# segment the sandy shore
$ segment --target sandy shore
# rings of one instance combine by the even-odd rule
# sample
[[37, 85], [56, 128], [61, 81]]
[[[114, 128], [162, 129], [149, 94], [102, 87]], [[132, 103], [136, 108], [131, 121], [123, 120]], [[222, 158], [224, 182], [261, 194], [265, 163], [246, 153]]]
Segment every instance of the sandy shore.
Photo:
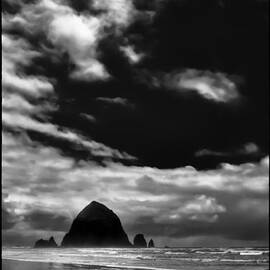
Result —
[[[2, 259], [2, 269], [5, 270], [74, 270], [112, 270], [127, 269], [132, 270], [136, 270], [136, 268], [122, 268], [116, 267], [96, 266], [84, 265], [68, 264], [54, 263], [40, 262], [18, 261], [16, 260]], [[269, 270], [269, 267], [264, 266], [236, 266], [233, 268], [229, 265], [219, 266], [212, 266], [202, 267], [198, 266], [184, 266], [178, 269], [192, 270], [196, 269], [197, 270], [201, 269], [208, 270], [218, 270], [216, 269], [223, 270], [229, 270], [234, 269], [241, 270]], [[143, 270], [143, 268], [140, 269]], [[144, 269], [147, 270], [147, 268]]]
[[40, 262], [36, 262], [20, 261], [14, 260], [2, 259], [2, 269], [5, 270], [70, 270], [74, 269], [87, 270], [85, 269], [92, 270], [98, 270], [113, 269], [111, 268], [104, 267], [98, 266], [86, 266], [80, 265], [66, 264], [54, 263]]
[[59, 269], [57, 270], [64, 269], [77, 269], [75, 268], [65, 268], [65, 266], [60, 264], [37, 262], [18, 261], [14, 260], [9, 260], [3, 259], [2, 262], [2, 269], [5, 270], [46, 270], [50, 270]]

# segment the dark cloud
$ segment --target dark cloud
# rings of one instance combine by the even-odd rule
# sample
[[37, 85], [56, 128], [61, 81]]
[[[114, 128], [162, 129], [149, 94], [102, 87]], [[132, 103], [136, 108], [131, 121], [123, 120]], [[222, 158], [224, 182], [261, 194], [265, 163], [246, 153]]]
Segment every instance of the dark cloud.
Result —
[[2, 211], [2, 216], [1, 214], [2, 220], [2, 230], [8, 230], [14, 227], [15, 225], [19, 220], [18, 221], [18, 216], [15, 215], [13, 207], [9, 203], [5, 202], [5, 200], [8, 196], [7, 193], [3, 192], [2, 195], [2, 205], [1, 203]]
[[42, 230], [53, 231], [62, 231], [64, 232], [68, 230], [71, 222], [72, 221], [65, 216], [61, 216], [57, 214], [49, 212], [41, 211], [36, 210], [36, 211], [31, 212], [24, 216], [24, 221], [29, 224], [32, 229]]
[[[112, 77], [108, 82], [103, 82], [87, 84], [79, 82], [65, 81], [59, 89], [60, 106], [53, 119], [56, 123], [82, 131], [85, 135], [137, 157], [142, 164], [164, 168], [191, 164], [197, 167], [214, 167], [221, 162], [239, 163], [258, 160], [257, 156], [237, 154], [221, 158], [197, 158], [193, 155], [203, 147], [222, 152], [229, 148], [236, 149], [249, 142], [257, 144], [264, 152], [268, 152], [268, 126], [267, 77], [265, 72], [268, 68], [267, 55], [267, 26], [263, 15], [267, 14], [265, 9], [258, 3], [249, 1], [241, 5], [232, 3], [221, 6], [215, 1], [180, 1], [164, 1], [151, 26], [152, 31], [145, 36], [145, 30], [134, 22], [126, 32], [127, 38], [140, 51], [145, 52], [146, 56], [135, 68], [126, 60], [120, 48], [124, 43], [122, 38], [111, 35], [100, 43], [101, 60]], [[199, 70], [210, 70], [214, 73], [221, 72], [236, 76], [241, 80], [235, 84], [239, 97], [239, 103], [233, 105], [227, 104], [217, 104], [195, 94], [178, 96], [167, 89], [165, 85], [156, 89], [154, 77], [160, 72], [164, 74], [185, 68], [191, 68]], [[104, 99], [129, 99], [136, 108], [131, 111], [127, 108], [117, 108], [113, 106], [104, 106], [96, 101], [96, 97]], [[96, 118], [98, 122], [86, 125], [78, 120], [79, 112], [90, 114]], [[225, 86], [220, 82], [221, 90]], [[67, 115], [68, 110], [73, 120]], [[148, 77], [143, 79], [146, 71]], [[137, 44], [135, 40], [143, 40]], [[154, 85], [148, 85], [152, 80]]]
[[[204, 221], [187, 219], [170, 222], [157, 222], [155, 216], [143, 216], [138, 218], [131, 224], [127, 224], [127, 227], [130, 232], [135, 233], [139, 231], [149, 235], [156, 236], [165, 235], [171, 238], [180, 238], [200, 236], [221, 236], [221, 237], [235, 240], [254, 241], [254, 240], [261, 241], [267, 245], [269, 234], [268, 216], [258, 216], [249, 212], [244, 212], [233, 211], [233, 209], [229, 209], [229, 213], [220, 214], [218, 221], [211, 223]], [[257, 230], [253, 230], [256, 226]]]
[[[267, 55], [268, 33], [266, 3], [253, 0], [233, 2], [229, 1], [172, 1], [151, 1], [146, 4], [141, 1], [134, 1], [133, 13], [131, 3], [113, 1], [109, 4], [84, 1], [78, 3], [74, 1], [67, 2], [70, 6], [57, 4], [48, 18], [46, 9], [50, 9], [49, 5], [24, 6], [23, 17], [27, 22], [26, 14], [31, 15], [38, 6], [51, 25], [48, 33], [39, 31], [47, 40], [47, 44], [55, 50], [63, 49], [66, 53], [57, 54], [57, 62], [53, 61], [52, 55], [48, 50], [35, 60], [35, 70], [40, 70], [41, 74], [55, 78], [56, 103], [56, 110], [49, 112], [51, 122], [58, 126], [73, 130], [85, 136], [138, 158], [137, 164], [168, 168], [186, 165], [192, 165], [202, 169], [216, 166], [221, 162], [228, 162], [238, 164], [249, 161], [256, 161], [263, 156], [256, 157], [237, 153], [221, 157], [198, 157], [194, 154], [203, 149], [222, 152], [229, 148], [236, 149], [249, 142], [256, 144], [267, 154], [268, 138], [268, 86], [267, 79], [268, 61]], [[92, 157], [84, 147], [66, 147], [70, 142], [59, 141], [56, 137], [45, 138], [43, 134], [39, 134], [28, 133], [32, 138], [61, 149], [80, 159], [92, 158], [102, 162], [102, 157]], [[77, 12], [102, 10], [95, 22], [87, 17], [91, 26], [87, 28], [82, 19], [76, 15], [74, 8]], [[61, 21], [65, 17], [67, 22], [80, 27], [81, 35], [62, 30]], [[124, 104], [127, 99], [133, 106], [131, 111], [129, 106], [116, 108], [115, 103]], [[96, 121], [90, 122], [80, 115], [92, 115]], [[44, 39], [40, 38], [36, 49], [44, 48]], [[169, 90], [172, 83], [180, 87], [175, 93]], [[106, 27], [102, 30], [96, 30], [103, 24], [117, 28]], [[170, 83], [162, 82], [162, 77], [175, 81]], [[170, 78], [171, 74], [181, 73], [181, 84], [178, 75]], [[231, 104], [230, 99], [238, 98], [237, 104]], [[112, 17], [121, 9], [121, 16]], [[187, 79], [185, 70], [192, 70]], [[106, 21], [103, 13], [111, 14]], [[187, 87], [193, 89], [195, 93], [187, 92]], [[138, 59], [136, 65], [129, 59]], [[225, 104], [216, 103], [220, 98]], [[91, 31], [93, 39], [87, 38]], [[85, 63], [92, 68], [84, 68]], [[126, 28], [122, 23], [127, 21]]]
[[14, 232], [10, 233], [9, 232], [2, 234], [2, 240], [3, 246], [17, 246], [18, 244], [23, 246], [27, 245], [29, 246], [33, 246], [33, 243], [38, 239], [34, 236], [30, 237], [24, 235], [19, 232]]
[[14, 218], [12, 214], [7, 210], [2, 208], [2, 229], [5, 230], [12, 228], [16, 223], [14, 220]]
[[77, 1], [75, 0], [69, 0], [69, 2], [72, 7], [73, 8], [77, 11], [79, 12], [88, 11], [90, 10], [91, 4], [92, 1], [86, 0]]

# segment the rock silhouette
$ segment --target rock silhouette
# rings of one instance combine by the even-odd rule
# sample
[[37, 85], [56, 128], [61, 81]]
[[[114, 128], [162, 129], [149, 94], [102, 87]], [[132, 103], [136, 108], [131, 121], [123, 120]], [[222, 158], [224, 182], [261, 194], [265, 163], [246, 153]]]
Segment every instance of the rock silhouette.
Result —
[[131, 247], [131, 245], [118, 217], [113, 211], [109, 209], [104, 205], [97, 202], [93, 201], [80, 212], [73, 222], [69, 232], [64, 236], [62, 243], [62, 247]]
[[146, 248], [147, 246], [147, 244], [143, 234], [137, 234], [134, 238], [134, 247], [142, 248]]
[[148, 244], [148, 248], [154, 248], [155, 247], [154, 243], [155, 242], [151, 239]]
[[34, 246], [34, 248], [54, 248], [58, 247], [53, 237], [52, 237], [48, 240], [40, 239], [37, 241], [36, 242]]

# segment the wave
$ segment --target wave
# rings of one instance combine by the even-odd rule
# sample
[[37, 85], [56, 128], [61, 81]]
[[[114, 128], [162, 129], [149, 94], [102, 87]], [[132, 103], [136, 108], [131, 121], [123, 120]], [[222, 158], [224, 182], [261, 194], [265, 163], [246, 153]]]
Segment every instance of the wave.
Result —
[[[131, 269], [138, 270], [136, 269], [143, 270], [176, 270], [178, 269], [166, 268], [153, 267], [141, 266], [124, 266], [120, 265], [100, 264], [94, 264], [78, 263], [67, 263], [57, 262], [53, 262], [54, 264], [58, 264], [59, 266], [62, 264], [68, 265], [76, 267], [77, 265], [78, 267], [85, 266], [91, 266], [90, 270], [91, 269], [93, 269], [93, 267], [97, 267], [101, 269], [107, 268], [110, 269]], [[51, 263], [51, 261], [47, 261], [36, 259], [38, 260], [30, 259], [7, 259], [3, 258], [3, 260], [19, 261], [28, 262], [34, 262], [47, 263]]]
[[155, 249], [98, 249], [76, 248], [68, 249], [41, 249], [6, 249], [2, 250], [2, 259], [50, 263], [70, 264], [83, 265], [90, 267], [98, 265], [105, 268], [108, 267], [115, 269], [148, 269], [156, 270], [174, 268], [179, 269], [186, 265], [190, 266], [199, 264], [206, 268], [209, 265], [243, 265], [247, 264], [257, 266], [260, 264], [265, 265], [269, 260], [269, 252], [266, 248], [262, 249], [250, 248], [231, 248], [227, 249], [217, 248], [199, 248], [193, 249], [189, 248]]
[[234, 262], [245, 263], [251, 262], [260, 263], [267, 263], [270, 261], [266, 259], [265, 260], [261, 260], [247, 259], [220, 259], [221, 262], [232, 262], [236, 263]]
[[250, 251], [246, 252], [240, 252], [240, 255], [243, 256], [259, 256], [264, 254], [264, 252], [262, 251]]
[[164, 254], [169, 255], [185, 255], [189, 253], [185, 252], [177, 252], [167, 251], [169, 252], [165, 252]]

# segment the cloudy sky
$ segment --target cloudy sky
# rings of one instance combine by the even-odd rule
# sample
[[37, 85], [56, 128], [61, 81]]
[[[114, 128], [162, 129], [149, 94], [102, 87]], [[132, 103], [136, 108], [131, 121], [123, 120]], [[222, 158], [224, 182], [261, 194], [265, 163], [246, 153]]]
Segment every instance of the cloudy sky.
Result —
[[2, 5], [2, 120], [3, 124], [2, 139], [2, 236], [4, 245], [32, 245], [36, 239], [53, 235], [59, 243], [80, 210], [93, 200], [101, 202], [118, 214], [130, 239], [137, 233], [144, 233], [147, 239], [153, 238], [158, 246], [199, 246], [268, 245], [269, 130], [268, 39], [268, 0], [36, 0], [3, 0]]

